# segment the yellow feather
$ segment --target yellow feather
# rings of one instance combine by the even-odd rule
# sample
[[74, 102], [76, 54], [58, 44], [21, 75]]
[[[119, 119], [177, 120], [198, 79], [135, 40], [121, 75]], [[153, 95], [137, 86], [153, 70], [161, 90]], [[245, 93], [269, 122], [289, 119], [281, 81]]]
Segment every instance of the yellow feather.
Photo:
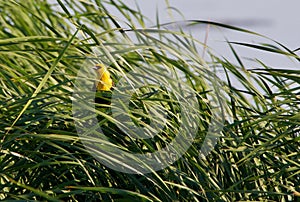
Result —
[[97, 70], [96, 68], [97, 75], [96, 88], [98, 91], [108, 91], [112, 88], [113, 84], [113, 82], [110, 76], [110, 74], [105, 65], [101, 64], [97, 64], [96, 66]]

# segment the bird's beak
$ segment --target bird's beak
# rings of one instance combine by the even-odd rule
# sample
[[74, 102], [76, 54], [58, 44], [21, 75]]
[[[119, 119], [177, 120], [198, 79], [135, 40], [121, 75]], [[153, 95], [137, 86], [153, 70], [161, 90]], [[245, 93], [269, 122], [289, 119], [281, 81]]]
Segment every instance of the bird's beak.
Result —
[[96, 65], [92, 68], [95, 70], [97, 70], [101, 68], [101, 66], [100, 65]]

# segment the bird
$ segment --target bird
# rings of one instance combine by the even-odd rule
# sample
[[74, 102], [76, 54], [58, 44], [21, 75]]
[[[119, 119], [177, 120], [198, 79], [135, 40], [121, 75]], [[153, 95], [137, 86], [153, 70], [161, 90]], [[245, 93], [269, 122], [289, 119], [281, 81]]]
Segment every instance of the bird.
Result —
[[96, 64], [94, 69], [96, 70], [97, 78], [95, 85], [97, 91], [110, 91], [113, 86], [113, 82], [110, 75], [110, 72], [109, 72], [104, 64]]
[[94, 68], [94, 69], [96, 72], [96, 80], [94, 84], [93, 90], [97, 91], [96, 92], [95, 97], [95, 103], [99, 104], [103, 107], [101, 108], [107, 108], [111, 103], [111, 99], [113, 87], [114, 84], [109, 72], [107, 68], [104, 64], [96, 64]]

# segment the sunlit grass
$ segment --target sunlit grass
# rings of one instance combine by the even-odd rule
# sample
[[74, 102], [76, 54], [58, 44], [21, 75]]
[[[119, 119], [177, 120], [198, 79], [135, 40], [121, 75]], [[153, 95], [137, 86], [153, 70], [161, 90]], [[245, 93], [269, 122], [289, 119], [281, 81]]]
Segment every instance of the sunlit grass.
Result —
[[[299, 143], [300, 71], [275, 68], [258, 61], [256, 69], [245, 66], [235, 49], [236, 44], [272, 54], [272, 58], [283, 54], [298, 63], [299, 57], [295, 51], [290, 50], [279, 43], [273, 42], [272, 46], [265, 44], [228, 43], [236, 60], [231, 61], [208, 52], [209, 57], [204, 61], [198, 47], [205, 45], [181, 30], [145, 29], [145, 19], [140, 11], [129, 8], [120, 1], [57, 1], [55, 7], [44, 1], [0, 1], [0, 86], [0, 138], [1, 142], [0, 167], [0, 199], [8, 200], [75, 201], [230, 201], [258, 200], [285, 201], [297, 200], [300, 190], [299, 183], [300, 179]], [[72, 105], [74, 86], [78, 71], [84, 66], [100, 63], [106, 64], [115, 83], [127, 73], [135, 68], [163, 67], [171, 71], [178, 72], [178, 82], [185, 82], [197, 96], [199, 106], [196, 110], [200, 118], [196, 137], [188, 151], [177, 161], [165, 169], [145, 174], [128, 174], [115, 171], [99, 162], [86, 150], [75, 128]], [[97, 117], [110, 142], [127, 151], [138, 153], [146, 153], [161, 149], [173, 139], [179, 126], [180, 108], [173, 95], [161, 86], [149, 86], [138, 91], [130, 106], [133, 121], [141, 125], [149, 122], [147, 112], [149, 104], [158, 103], [168, 111], [168, 118], [164, 132], [155, 138], [144, 140], [136, 140], [122, 133], [116, 126], [116, 120], [111, 117], [109, 106], [98, 103], [96, 107]], [[205, 135], [208, 131], [213, 118], [213, 105], [210, 101], [212, 88], [210, 81], [213, 77], [223, 88], [219, 96], [223, 99], [225, 118], [220, 139], [214, 150], [204, 158], [200, 158], [199, 153]], [[108, 9], [112, 6], [120, 12], [126, 20], [127, 29], [122, 29], [121, 24]], [[211, 22], [212, 25], [254, 35], [252, 32], [226, 25]], [[216, 79], [215, 71], [223, 71], [227, 77]], [[208, 24], [203, 21], [193, 21], [188, 23]], [[98, 92], [99, 96], [105, 97], [109, 95]]]

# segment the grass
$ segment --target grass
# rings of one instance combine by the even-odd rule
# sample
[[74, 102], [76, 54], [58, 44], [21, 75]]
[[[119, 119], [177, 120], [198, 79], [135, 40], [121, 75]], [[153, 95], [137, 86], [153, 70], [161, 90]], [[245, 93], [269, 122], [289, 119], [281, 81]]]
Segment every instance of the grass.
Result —
[[[209, 57], [204, 61], [198, 47], [205, 45], [180, 29], [176, 31], [164, 29], [164, 25], [158, 25], [154, 28], [145, 27], [146, 19], [138, 9], [129, 8], [120, 1], [56, 1], [55, 6], [45, 1], [11, 1], [0, 1], [0, 54], [0, 117], [0, 137], [1, 141], [0, 166], [0, 199], [8, 201], [218, 201], [298, 201], [300, 193], [299, 118], [299, 70], [286, 69], [268, 66], [262, 61], [256, 60], [257, 68], [247, 67], [235, 48], [242, 46], [269, 53], [274, 57], [285, 56], [298, 63], [299, 57], [296, 50], [291, 50], [274, 40], [271, 44], [250, 44], [242, 42], [227, 42], [236, 60], [232, 61], [208, 52]], [[195, 96], [199, 108], [193, 110], [199, 119], [194, 141], [182, 157], [163, 169], [143, 174], [130, 174], [116, 171], [94, 157], [86, 148], [84, 142], [96, 141], [90, 136], [78, 136], [78, 123], [82, 123], [73, 114], [74, 92], [78, 83], [85, 87], [94, 81], [89, 67], [98, 62], [105, 63], [108, 67], [116, 84], [126, 74], [134, 69], [141, 71], [143, 77], [160, 79], [166, 85], [171, 82], [184, 84]], [[107, 139], [95, 139], [105, 145], [113, 144], [123, 151], [142, 154], [153, 152], [165, 147], [175, 138], [180, 127], [178, 119], [184, 115], [176, 98], [181, 96], [159, 85], [149, 85], [137, 91], [127, 111], [132, 112], [130, 117], [136, 125], [143, 124], [147, 128], [151, 118], [148, 111], [151, 105], [162, 106], [167, 113], [166, 123], [162, 133], [151, 139], [137, 140], [116, 128], [117, 120], [111, 116], [110, 106], [98, 103], [95, 110], [101, 127]], [[222, 125], [218, 143], [210, 153], [204, 157], [199, 156], [205, 135], [212, 130], [213, 120]], [[242, 29], [217, 23], [204, 21], [189, 21], [193, 24], [207, 24], [253, 35], [258, 34]], [[107, 164], [114, 162], [119, 163], [123, 156], [103, 156]], [[163, 81], [162, 68], [174, 74], [176, 79]], [[80, 101], [82, 109], [90, 112], [89, 103], [84, 99]], [[126, 19], [122, 21], [108, 11], [113, 8]], [[86, 67], [86, 78], [78, 80], [78, 72]], [[221, 100], [223, 112], [216, 113], [215, 103]], [[219, 80], [215, 75], [216, 71], [223, 71], [227, 77]], [[89, 92], [83, 92], [77, 99], [90, 98]], [[111, 95], [99, 92], [97, 96], [107, 97]], [[184, 97], [181, 103], [188, 103], [192, 100]], [[221, 92], [213, 94], [219, 86]], [[224, 118], [215, 115], [228, 114]], [[186, 105], [184, 109], [194, 109]], [[213, 84], [220, 85], [214, 89]], [[158, 120], [164, 119], [158, 115]]]

